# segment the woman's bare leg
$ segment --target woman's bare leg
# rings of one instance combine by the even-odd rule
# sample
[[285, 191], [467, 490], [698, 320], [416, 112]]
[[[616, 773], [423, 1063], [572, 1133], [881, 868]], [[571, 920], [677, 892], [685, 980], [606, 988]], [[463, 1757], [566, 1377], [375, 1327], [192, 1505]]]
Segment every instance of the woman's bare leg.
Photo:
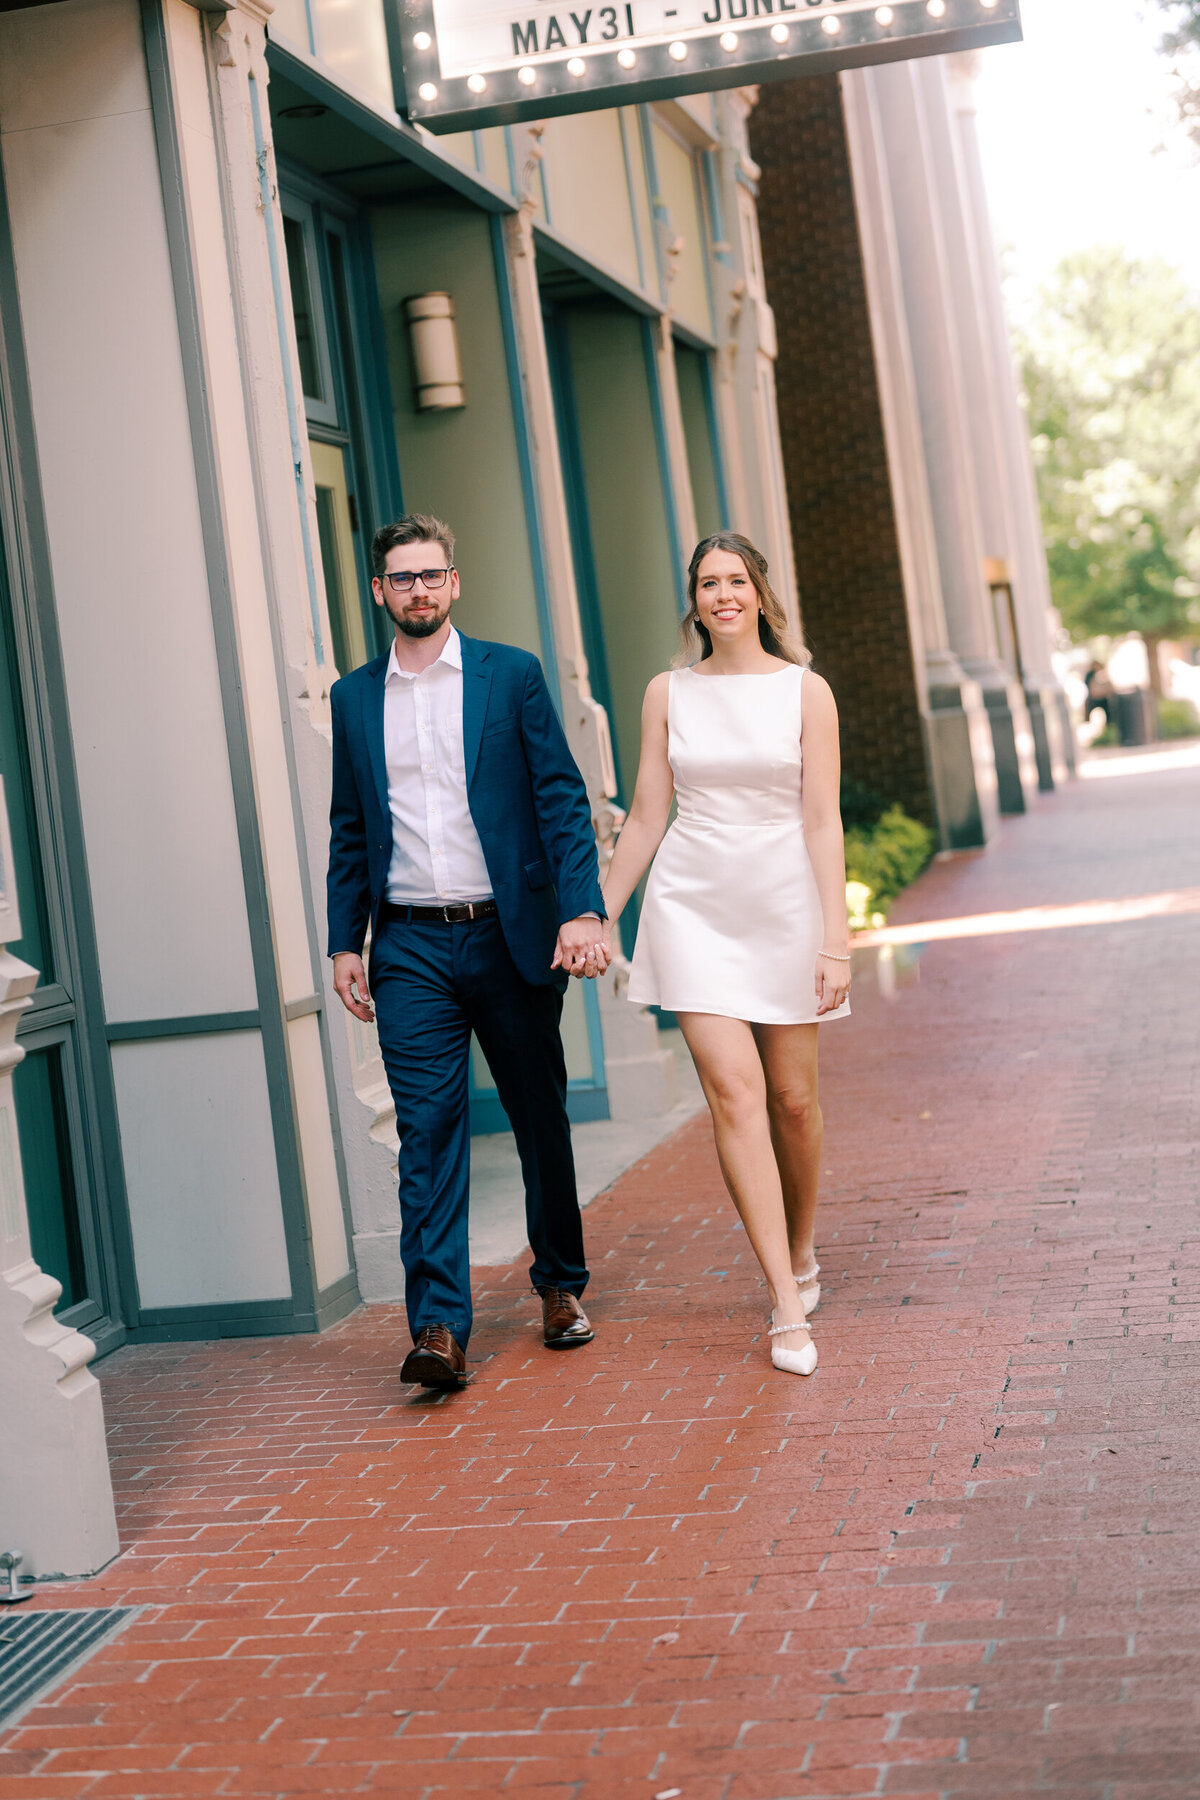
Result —
[[708, 1014], [678, 1014], [680, 1026], [696, 1066], [712, 1114], [718, 1157], [726, 1184], [766, 1278], [777, 1325], [796, 1325], [797, 1333], [787, 1338], [788, 1348], [801, 1349], [804, 1314], [793, 1273], [784, 1198], [767, 1109], [767, 1081], [752, 1027], [743, 1021]]
[[818, 1024], [756, 1025], [753, 1029], [765, 1076], [767, 1109], [773, 1149], [781, 1181], [793, 1270], [798, 1276], [810, 1271], [815, 1261], [814, 1232], [823, 1139], [823, 1120], [818, 1101]]

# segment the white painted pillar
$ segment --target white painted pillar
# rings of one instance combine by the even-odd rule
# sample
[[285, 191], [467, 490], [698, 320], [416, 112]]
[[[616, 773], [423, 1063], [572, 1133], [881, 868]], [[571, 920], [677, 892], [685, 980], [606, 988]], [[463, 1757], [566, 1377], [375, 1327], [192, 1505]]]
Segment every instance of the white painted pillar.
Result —
[[722, 238], [713, 247], [715, 255], [711, 263], [717, 347], [714, 362], [714, 405], [722, 448], [727, 501], [732, 528], [746, 530], [752, 517], [750, 506], [750, 471], [741, 452], [744, 406], [738, 383], [747, 356], [753, 354], [754, 321], [745, 271], [737, 198], [739, 173], [749, 162], [746, 122], [749, 110], [741, 89], [715, 96], [722, 135], [716, 154], [717, 184], [722, 214]]
[[960, 684], [964, 673], [949, 645], [912, 358], [899, 271], [899, 256], [884, 163], [876, 94], [869, 71], [843, 73], [841, 84], [881, 409], [900, 556], [910, 608], [918, 690], [924, 696], [930, 685]]
[[[208, 15], [177, 0], [166, 5], [172, 80], [179, 108], [211, 381], [213, 431], [218, 444], [232, 580], [243, 660], [282, 980], [288, 1004], [323, 989], [335, 1093], [324, 1080], [319, 1022], [311, 1011], [288, 1021], [288, 1045], [320, 1286], [336, 1281], [345, 1256], [333, 1134], [336, 1117], [349, 1190], [355, 1271], [362, 1298], [387, 1301], [403, 1294], [394, 1113], [374, 1030], [348, 1017], [331, 988], [331, 965], [324, 956], [324, 896], [331, 759], [328, 690], [335, 675], [315, 507], [315, 494], [291, 308], [269, 105], [265, 31], [271, 0], [251, 0]], [[307, 910], [315, 898], [316, 957], [308, 936]]]
[[998, 429], [998, 405], [990, 357], [985, 348], [982, 320], [983, 282], [968, 221], [959, 140], [950, 115], [943, 58], [927, 58], [914, 67], [931, 152], [930, 165], [936, 184], [938, 208], [946, 257], [946, 276], [960, 347], [965, 416], [973, 453], [975, 488], [985, 556], [1007, 561], [1011, 552], [1012, 531]]
[[903, 61], [872, 71], [883, 136], [904, 301], [913, 361], [932, 513], [950, 642], [968, 676], [993, 685], [1001, 680], [983, 575], [983, 533], [972, 479], [973, 455], [967, 420], [967, 396], [953, 290], [938, 194], [938, 180], [916, 63]]
[[[187, 169], [211, 151], [212, 119], [204, 80], [179, 98], [187, 122], [174, 129], [160, 40], [133, 0], [85, 0], [0, 14], [0, 138], [54, 594], [106, 1025], [127, 1028], [110, 1046], [140, 1310], [241, 1307], [291, 1298], [293, 1265], [285, 1221], [275, 1057], [265, 1053], [266, 993], [276, 974], [260, 948], [262, 912], [246, 878], [255, 850], [246, 785], [241, 676], [229, 652], [234, 632], [216, 553], [221, 540], [196, 392], [213, 393], [195, 358], [194, 309], [219, 328], [229, 280], [223, 242], [199, 294], [184, 272], [175, 143]], [[190, 1030], [192, 1023], [259, 1012], [264, 1029]], [[239, 517], [246, 511], [231, 468], [225, 486]], [[198, 56], [200, 16], [188, 12]], [[208, 226], [211, 194], [197, 192]]]
[[774, 315], [767, 296], [755, 202], [760, 171], [749, 153], [749, 120], [758, 92], [754, 88], [740, 88], [716, 95], [721, 144], [719, 155], [719, 183], [727, 262], [711, 265], [717, 278], [718, 406], [726, 451], [725, 468], [734, 526], [760, 544], [768, 558], [773, 585], [795, 627], [802, 624], [775, 389], [777, 342]]
[[1061, 688], [1051, 664], [1053, 607], [1027, 419], [1021, 407], [976, 124], [975, 83], [977, 54], [946, 58], [948, 93], [958, 132], [965, 211], [980, 275], [978, 323], [996, 402], [996, 435], [1011, 531], [1009, 557], [1014, 577], [1013, 592], [1023, 676], [1028, 694], [1039, 696], [1045, 715], [1053, 780], [1074, 768], [1073, 735]]
[[996, 783], [991, 736], [978, 684], [967, 677], [950, 643], [919, 396], [876, 80], [877, 70], [843, 73], [841, 86], [900, 562], [903, 575], [916, 680], [943, 848], [967, 848], [987, 841], [996, 819]]
[[946, 197], [953, 187], [953, 161], [945, 149], [945, 107], [930, 106], [928, 73], [915, 62], [901, 62], [875, 72], [910, 339], [912, 348], [943, 594], [951, 643], [967, 675], [982, 688], [993, 745], [999, 810], [1020, 813], [1027, 805], [1023, 766], [1032, 774], [1032, 738], [1020, 686], [999, 661], [992, 596], [985, 575], [985, 541], [971, 421], [969, 296], [963, 317], [962, 279], [956, 280], [962, 234], [956, 208]]
[[[923, 109], [946, 257], [947, 285], [960, 347], [965, 422], [972, 452], [971, 475], [985, 558], [1009, 567], [1014, 539], [1007, 475], [1004, 463], [1000, 397], [996, 391], [994, 363], [984, 324], [984, 272], [979, 263], [977, 239], [972, 227], [960, 137], [949, 101], [945, 58], [926, 58], [913, 65]], [[1038, 784], [1033, 732], [1021, 680], [997, 658], [997, 676], [984, 683], [997, 737], [996, 750], [1003, 810], [1020, 811]], [[998, 644], [993, 597], [985, 579], [983, 597], [993, 642]], [[994, 695], [1002, 688], [1007, 705], [1001, 708]]]
[[8, 953], [4, 945], [21, 937], [15, 892], [4, 884], [13, 867], [3, 792], [0, 780], [0, 1417], [5, 1441], [0, 1460], [0, 1551], [20, 1552], [19, 1577], [79, 1577], [94, 1574], [117, 1555], [119, 1549], [100, 1389], [88, 1366], [96, 1349], [89, 1338], [60, 1324], [54, 1316], [62, 1285], [41, 1270], [32, 1256], [20, 1158], [12, 1073], [25, 1054], [16, 1041], [17, 1026], [37, 983], [37, 971]]
[[[284, 1045], [302, 1184], [308, 1249], [317, 1294], [343, 1289], [352, 1272], [320, 1025], [313, 1003], [326, 962], [309, 913], [306, 829], [299, 805], [294, 708], [322, 756], [331, 660], [306, 433], [289, 414], [280, 328], [294, 357], [290, 308], [278, 306], [271, 252], [285, 272], [282, 225], [272, 182], [264, 206], [258, 156], [272, 177], [264, 25], [271, 6], [248, 0], [215, 20], [181, 0], [162, 0], [167, 60], [192, 272], [195, 281], [209, 425], [214, 446], [222, 530], [236, 627], [239, 678], [248, 731], [257, 825], [265, 871], [273, 952], [284, 1013]], [[297, 502], [295, 438], [299, 436], [306, 508]], [[322, 851], [327, 836], [323, 818], [314, 835]], [[297, 365], [292, 361], [293, 393], [300, 393]]]
[[[534, 209], [528, 193], [519, 211], [504, 218], [504, 237], [540, 533], [546, 569], [565, 732], [588, 787], [602, 865], [606, 865], [623, 816], [615, 802], [616, 782], [607, 714], [591, 694], [583, 641], [532, 231]], [[654, 1016], [626, 1001], [629, 963], [619, 956], [598, 986], [610, 1115], [615, 1120], [656, 1116], [674, 1105], [674, 1067], [670, 1051], [660, 1047]], [[518, 164], [524, 168], [526, 188], [541, 156], [540, 133], [516, 133]]]

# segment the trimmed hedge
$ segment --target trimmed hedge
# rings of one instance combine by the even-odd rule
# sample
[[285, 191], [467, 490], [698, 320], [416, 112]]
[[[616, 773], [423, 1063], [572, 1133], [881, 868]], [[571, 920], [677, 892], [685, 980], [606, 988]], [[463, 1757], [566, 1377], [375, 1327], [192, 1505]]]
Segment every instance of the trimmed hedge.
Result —
[[1158, 701], [1158, 735], [1161, 740], [1188, 738], [1200, 735], [1200, 716], [1192, 702], [1181, 698], [1164, 697]]
[[934, 834], [927, 827], [910, 817], [897, 805], [892, 805], [872, 826], [851, 825], [845, 832], [846, 872], [848, 884], [857, 883], [869, 890], [869, 902], [852, 908], [852, 915], [886, 914], [892, 902], [920, 874], [934, 851]]

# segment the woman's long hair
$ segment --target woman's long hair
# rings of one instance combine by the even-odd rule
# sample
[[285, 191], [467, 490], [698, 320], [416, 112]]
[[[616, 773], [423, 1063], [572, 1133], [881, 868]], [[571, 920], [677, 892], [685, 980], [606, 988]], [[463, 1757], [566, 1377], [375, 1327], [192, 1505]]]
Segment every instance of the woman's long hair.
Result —
[[697, 593], [700, 564], [713, 550], [724, 550], [741, 558], [758, 596], [761, 608], [758, 621], [760, 644], [769, 654], [796, 665], [805, 666], [811, 662], [811, 656], [790, 625], [783, 605], [770, 584], [767, 560], [750, 540], [734, 531], [721, 531], [707, 536], [696, 547], [689, 562], [688, 591], [689, 608], [681, 624], [682, 645], [676, 666], [688, 666], [712, 656], [711, 634], [698, 618]]

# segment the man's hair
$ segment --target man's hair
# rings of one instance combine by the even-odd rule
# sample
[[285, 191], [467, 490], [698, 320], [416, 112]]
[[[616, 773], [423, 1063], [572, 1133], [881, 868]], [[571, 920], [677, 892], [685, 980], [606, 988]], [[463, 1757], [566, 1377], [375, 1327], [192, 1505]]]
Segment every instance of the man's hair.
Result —
[[380, 528], [374, 534], [371, 550], [373, 570], [376, 577], [382, 577], [389, 552], [396, 547], [419, 543], [435, 543], [442, 548], [448, 565], [453, 563], [455, 538], [450, 528], [434, 516], [417, 513], [406, 515], [394, 522]]

